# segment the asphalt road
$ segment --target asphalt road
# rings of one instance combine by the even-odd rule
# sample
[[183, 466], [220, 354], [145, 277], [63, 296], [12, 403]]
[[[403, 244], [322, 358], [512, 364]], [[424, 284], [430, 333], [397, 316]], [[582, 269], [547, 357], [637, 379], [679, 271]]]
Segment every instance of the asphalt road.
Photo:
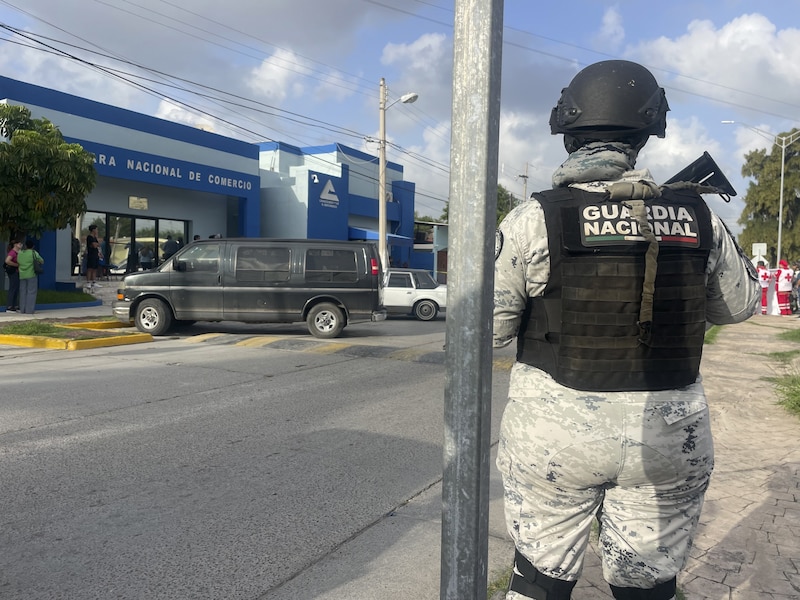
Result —
[[[0, 597], [4, 600], [74, 599], [270, 599], [270, 593], [322, 560], [345, 541], [354, 539], [401, 505], [441, 479], [442, 459], [444, 365], [385, 353], [386, 347], [440, 353], [444, 342], [444, 320], [428, 323], [402, 319], [347, 328], [345, 336], [325, 346], [307, 335], [302, 324], [243, 330], [235, 324], [203, 324], [153, 343], [77, 352], [1, 348], [0, 366], [4, 375], [0, 402]], [[494, 378], [493, 441], [505, 398], [506, 374]], [[281, 350], [258, 342], [282, 336], [288, 345]], [[377, 348], [356, 353], [338, 352], [347, 345]]]

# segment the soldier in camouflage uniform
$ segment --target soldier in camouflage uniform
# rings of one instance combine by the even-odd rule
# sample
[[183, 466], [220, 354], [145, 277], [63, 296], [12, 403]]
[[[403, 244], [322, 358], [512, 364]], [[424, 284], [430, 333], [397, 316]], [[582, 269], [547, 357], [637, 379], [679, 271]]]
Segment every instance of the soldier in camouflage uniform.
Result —
[[506, 600], [568, 600], [580, 574], [593, 520], [597, 519], [604, 576], [616, 599], [672, 600], [676, 594], [676, 576], [687, 559], [714, 463], [708, 408], [698, 369], [706, 324], [739, 323], [752, 315], [760, 299], [755, 271], [720, 220], [704, 203], [695, 184], [656, 187], [648, 170], [634, 170], [637, 155], [651, 134], [664, 137], [668, 107], [664, 93], [648, 69], [628, 61], [603, 61], [581, 71], [564, 91], [551, 116], [551, 132], [563, 135], [569, 157], [553, 175], [554, 189], [537, 195], [511, 211], [497, 232], [495, 274], [494, 345], [501, 348], [517, 337], [517, 359], [510, 376], [509, 401], [503, 415], [497, 464], [503, 476], [507, 527], [516, 545], [515, 566]]

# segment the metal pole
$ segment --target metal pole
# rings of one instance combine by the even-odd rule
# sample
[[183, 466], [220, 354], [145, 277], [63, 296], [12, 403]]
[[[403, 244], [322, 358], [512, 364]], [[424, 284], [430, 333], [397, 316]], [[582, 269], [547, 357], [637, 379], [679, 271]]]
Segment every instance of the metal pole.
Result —
[[524, 180], [523, 188], [523, 196], [522, 201], [524, 202], [528, 200], [527, 193], [527, 187], [529, 175], [528, 174], [528, 169], [529, 165], [526, 162], [525, 169], [525, 173], [518, 176]]
[[446, 354], [444, 460], [440, 600], [485, 600], [487, 591], [489, 476], [492, 359], [493, 255], [497, 192], [503, 0], [455, 0], [454, 51], [449, 220], [447, 345]]
[[800, 131], [794, 131], [786, 136], [775, 136], [775, 143], [780, 142], [782, 151], [781, 164], [780, 189], [779, 202], [779, 216], [776, 264], [780, 261], [782, 245], [782, 231], [783, 209], [784, 185], [784, 179], [786, 159], [785, 156], [786, 148], [800, 138]]
[[776, 137], [776, 140], [780, 139], [782, 152], [781, 165], [780, 185], [779, 202], [779, 212], [778, 233], [776, 255], [776, 267], [779, 266], [781, 257], [782, 233], [783, 205], [785, 161], [785, 152], [787, 144], [785, 136], [782, 138]]
[[379, 178], [378, 201], [379, 206], [378, 215], [378, 249], [383, 269], [389, 268], [387, 245], [387, 238], [386, 173], [386, 101], [387, 97], [385, 79], [381, 78], [380, 82], [379, 103]]

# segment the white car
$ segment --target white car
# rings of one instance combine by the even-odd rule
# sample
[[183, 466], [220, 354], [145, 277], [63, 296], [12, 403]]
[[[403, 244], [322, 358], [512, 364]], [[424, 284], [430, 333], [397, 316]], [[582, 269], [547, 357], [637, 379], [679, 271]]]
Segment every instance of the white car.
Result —
[[399, 268], [389, 268], [385, 274], [384, 287], [384, 305], [388, 312], [393, 313], [413, 314], [418, 320], [427, 321], [435, 319], [439, 311], [446, 309], [446, 285], [437, 283], [428, 271], [421, 269]]

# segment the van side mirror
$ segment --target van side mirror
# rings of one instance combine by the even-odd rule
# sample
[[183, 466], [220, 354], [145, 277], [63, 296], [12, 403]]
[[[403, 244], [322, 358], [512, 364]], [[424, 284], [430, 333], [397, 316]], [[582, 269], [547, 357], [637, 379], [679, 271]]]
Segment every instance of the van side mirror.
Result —
[[186, 271], [187, 269], [187, 262], [183, 261], [176, 258], [172, 260], [172, 269], [175, 271]]

